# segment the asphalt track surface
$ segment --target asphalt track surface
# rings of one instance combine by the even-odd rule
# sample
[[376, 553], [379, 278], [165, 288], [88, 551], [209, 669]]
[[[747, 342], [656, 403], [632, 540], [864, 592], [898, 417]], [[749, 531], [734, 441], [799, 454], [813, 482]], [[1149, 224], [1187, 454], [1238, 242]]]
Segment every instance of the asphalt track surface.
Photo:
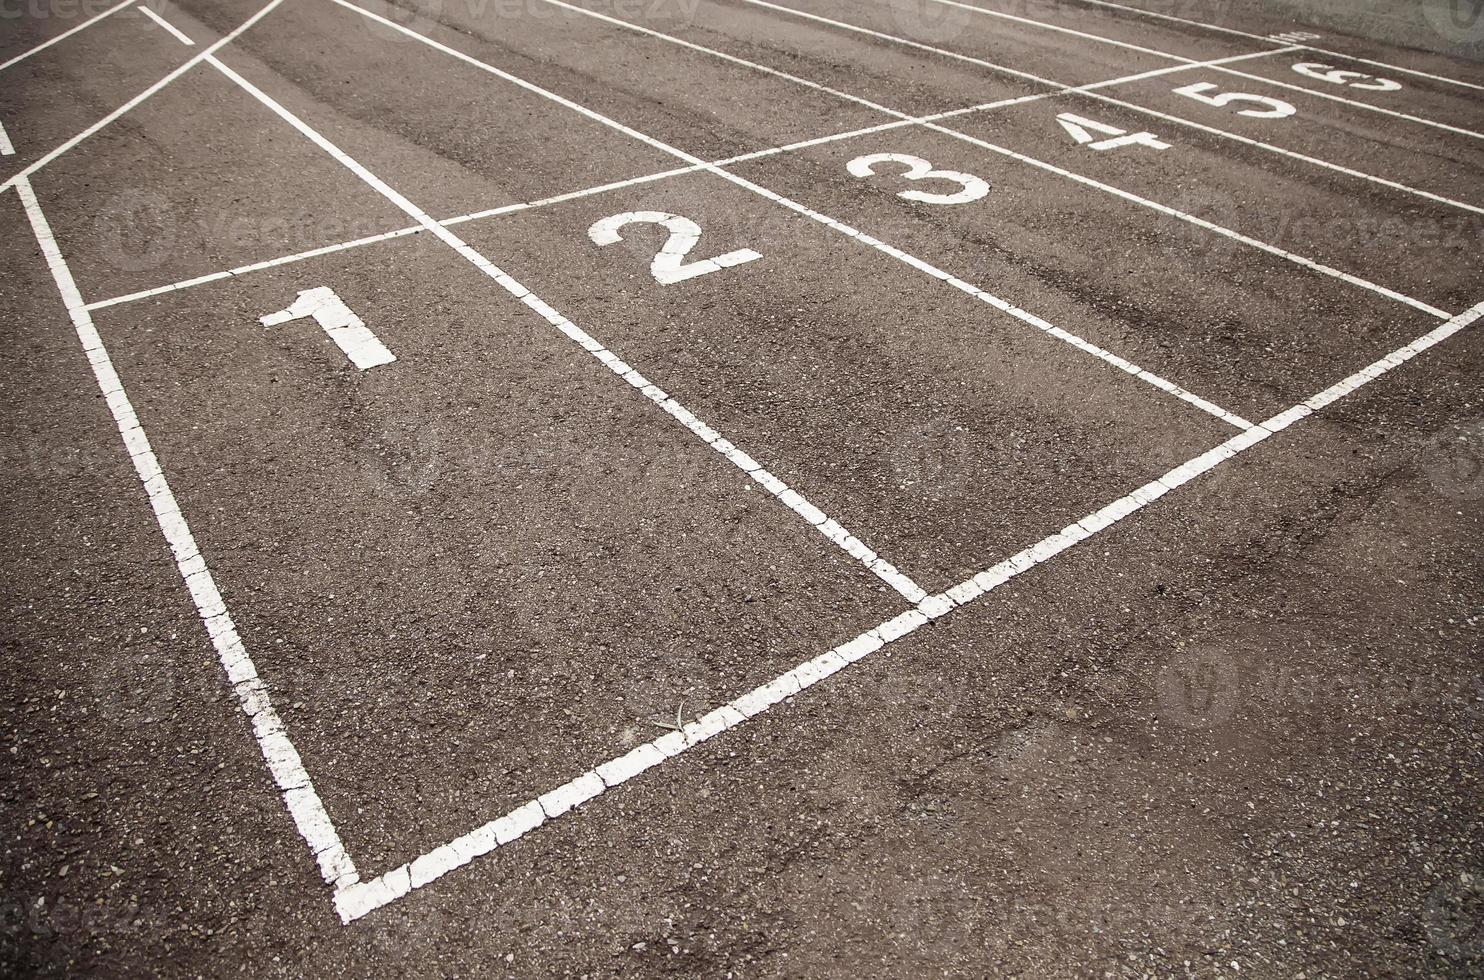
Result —
[[152, 6], [30, 5], [0, 33], [3, 502], [5, 961], [15, 973], [303, 976], [1221, 976], [1472, 975], [1484, 968], [1480, 507], [1484, 494], [1484, 274], [1484, 68], [1207, 5], [833, 0], [569, 3], [193, 0]]

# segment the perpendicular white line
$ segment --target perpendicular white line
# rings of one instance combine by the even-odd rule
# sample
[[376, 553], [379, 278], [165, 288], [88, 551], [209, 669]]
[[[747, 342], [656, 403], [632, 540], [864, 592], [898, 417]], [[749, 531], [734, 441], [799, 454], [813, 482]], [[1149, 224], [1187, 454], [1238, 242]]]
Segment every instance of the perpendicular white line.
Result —
[[188, 36], [167, 21], [148, 6], [142, 4], [137, 8], [145, 15], [167, 31], [183, 44], [187, 46], [194, 46], [195, 42]]
[[1014, 151], [936, 124], [926, 124], [927, 128], [967, 141], [991, 151], [1039, 168], [1177, 219], [1181, 220], [1322, 274], [1375, 293], [1442, 319], [1450, 317], [1447, 312], [1408, 295], [1235, 231], [1196, 216]]
[[[1135, 377], [1180, 400], [1240, 428], [1249, 425], [1241, 417], [1063, 329], [1007, 301], [872, 236], [770, 190], [533, 83], [491, 65], [344, 0], [334, 0], [337, 4], [403, 33], [431, 47], [572, 110], [588, 118], [722, 178], [918, 270], [1010, 316]], [[899, 121], [904, 125], [917, 121], [908, 117]], [[880, 109], [896, 116], [894, 110]]]
[[285, 0], [270, 0], [267, 4], [229, 33], [191, 58], [128, 101], [0, 184], [0, 192], [15, 185], [20, 179], [27, 178], [129, 112], [241, 35]]
[[338, 891], [357, 884], [358, 874], [316, 792], [246, 648], [172, 492], [165, 475], [90, 316], [28, 178], [21, 177], [14, 185], [102, 394], [145, 491], [158, 524], [239, 703], [252, 725], [256, 740], [292, 819], [314, 855], [324, 880]]
[[[1076, 86], [1063, 86], [1054, 91], [1009, 98], [825, 135], [788, 144], [756, 150], [704, 163], [688, 165], [523, 203], [506, 205], [443, 219], [439, 222], [447, 227], [523, 210], [533, 209], [610, 191], [702, 171], [712, 166], [723, 167], [774, 155], [790, 153], [824, 144], [998, 108], [1117, 85], [1151, 76], [1188, 70], [1189, 66], [1173, 66]], [[328, 254], [418, 233], [425, 230], [420, 224], [401, 229], [309, 250], [89, 303], [88, 310], [105, 308]]]
[[1204, 124], [1149, 108], [1099, 92], [1088, 92], [1088, 97], [1179, 125], [1194, 129], [1349, 176], [1448, 206], [1484, 215], [1484, 208], [1321, 159]]
[[[1081, 0], [1081, 2], [1123, 11], [1152, 18], [1175, 22], [1208, 30], [1260, 41], [1272, 41], [1271, 37], [1211, 23], [1131, 6], [1106, 0]], [[1477, 84], [1384, 62], [1372, 60], [1351, 54], [1329, 50], [1305, 44], [1303, 48], [1325, 56], [1337, 57], [1394, 71], [1483, 91], [1484, 85]]]
[[899, 615], [790, 670], [676, 730], [645, 743], [384, 874], [336, 893], [334, 903], [343, 923], [349, 924], [491, 851], [514, 842], [549, 821], [574, 811], [602, 794], [759, 715], [954, 610], [975, 601], [1017, 577], [1137, 513], [1160, 498], [1366, 384], [1484, 316], [1483, 302], [1337, 385], [1216, 446], [1029, 547]]
[[[923, 123], [927, 128], [1058, 175], [1231, 239], [1352, 285], [1360, 287], [1446, 320], [1449, 314], [1431, 305], [1391, 289], [1242, 234], [1236, 231], [1123, 190], [955, 130], [932, 123]], [[761, 0], [743, 0], [745, 2], [776, 9], [833, 25], [847, 30], [856, 31], [962, 60], [995, 66], [964, 55], [812, 14], [806, 13]]]
[[0, 122], [0, 156], [5, 156], [14, 155], [15, 150], [2, 122]]
[[832, 543], [852, 557], [909, 602], [918, 603], [927, 594], [907, 576], [797, 492], [624, 361], [440, 223], [266, 93], [212, 55], [206, 61], [410, 217], [521, 302], [716, 451]]
[[[1189, 63], [1195, 60], [1164, 51], [1021, 16], [987, 9], [956, 0], [930, 0], [937, 3], [974, 12], [986, 16], [1004, 19], [1087, 40], [1170, 60]], [[1266, 84], [1306, 93], [1319, 97], [1478, 139], [1484, 139], [1484, 134], [1376, 105], [1342, 97], [1323, 91], [1219, 66], [1213, 69]]]
[[1476, 139], [1484, 140], [1484, 133], [1445, 123], [1378, 105], [1344, 97], [1335, 94], [1234, 69], [1224, 66], [1213, 66], [1213, 70], [1276, 87], [1300, 92], [1331, 101]]
[[91, 18], [0, 64], [0, 72], [66, 39], [130, 5], [135, 0], [122, 0], [118, 4], [105, 10]]

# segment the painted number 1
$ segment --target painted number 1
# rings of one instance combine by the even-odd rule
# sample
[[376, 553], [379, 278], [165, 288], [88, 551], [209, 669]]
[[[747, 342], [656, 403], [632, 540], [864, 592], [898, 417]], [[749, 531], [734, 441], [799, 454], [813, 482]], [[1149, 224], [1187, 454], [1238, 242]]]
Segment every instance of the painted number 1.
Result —
[[355, 313], [327, 286], [300, 292], [295, 302], [286, 309], [260, 318], [260, 322], [267, 328], [300, 319], [312, 317], [359, 370], [363, 371], [396, 361], [395, 357]]

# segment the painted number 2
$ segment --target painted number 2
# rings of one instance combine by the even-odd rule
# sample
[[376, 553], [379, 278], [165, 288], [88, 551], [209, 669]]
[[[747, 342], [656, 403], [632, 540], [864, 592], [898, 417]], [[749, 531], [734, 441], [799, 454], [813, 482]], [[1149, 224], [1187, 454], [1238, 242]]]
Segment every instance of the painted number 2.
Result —
[[1403, 85], [1396, 81], [1359, 72], [1338, 69], [1327, 65], [1315, 63], [1299, 63], [1292, 66], [1294, 71], [1307, 77], [1353, 88], [1380, 91], [1396, 91], [1401, 89]]
[[961, 189], [954, 194], [932, 193], [916, 190], [907, 190], [897, 193], [900, 198], [924, 203], [948, 205], [968, 203], [985, 197], [991, 188], [988, 182], [976, 176], [948, 170], [934, 170], [928, 161], [911, 155], [896, 153], [876, 153], [855, 158], [847, 164], [848, 171], [854, 176], [862, 178], [874, 176], [877, 164], [892, 163], [908, 167], [901, 177], [911, 181], [928, 179], [950, 181], [960, 185]]
[[638, 211], [618, 214], [599, 220], [589, 228], [589, 238], [600, 247], [622, 241], [619, 230], [630, 223], [648, 223], [660, 225], [670, 232], [669, 238], [651, 263], [651, 274], [660, 284], [672, 284], [761, 258], [760, 253], [748, 248], [735, 250], [713, 258], [685, 263], [681, 261], [698, 242], [702, 230], [694, 221], [679, 215], [655, 211]]
[[[1090, 150], [1102, 151], [1130, 145], [1140, 145], [1159, 150], [1169, 148], [1170, 144], [1164, 142], [1149, 132], [1128, 133], [1122, 129], [1064, 111], [1057, 116], [1057, 120], [1079, 145], [1087, 145]], [[1109, 138], [1095, 139], [1092, 133], [1099, 133]]]
[[1213, 82], [1200, 82], [1172, 90], [1177, 94], [1211, 105], [1221, 107], [1232, 103], [1245, 102], [1256, 104], [1266, 108], [1247, 108], [1238, 110], [1239, 114], [1259, 118], [1281, 118], [1294, 115], [1297, 110], [1293, 105], [1278, 99], [1245, 93], [1219, 92], [1214, 95], [1205, 94], [1218, 87]]

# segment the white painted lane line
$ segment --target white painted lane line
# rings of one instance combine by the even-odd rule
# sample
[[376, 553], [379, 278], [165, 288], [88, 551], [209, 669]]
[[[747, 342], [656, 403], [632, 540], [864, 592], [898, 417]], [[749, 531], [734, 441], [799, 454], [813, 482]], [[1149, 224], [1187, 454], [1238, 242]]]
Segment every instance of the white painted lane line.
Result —
[[185, 46], [194, 46], [194, 41], [147, 6], [142, 4], [137, 8], [149, 18], [170, 33]]
[[1309, 95], [1397, 118], [1476, 139], [1484, 140], [1484, 133], [1448, 124], [1381, 106], [1344, 97], [1336, 94], [1237, 70], [1222, 66], [1214, 66], [1214, 70], [1264, 84], [1295, 91], [1303, 92]]
[[205, 60], [341, 164], [537, 314], [715, 450], [831, 542], [850, 555], [909, 602], [917, 603], [927, 595], [916, 583], [731, 442], [726, 439], [648, 379], [481, 254], [298, 117], [212, 55]]
[[294, 822], [315, 857], [324, 880], [338, 891], [357, 884], [358, 874], [314, 788], [243, 643], [143, 429], [83, 301], [28, 179], [21, 177], [14, 185], [96, 379], [147, 496], [149, 503], [241, 707], [251, 722], [256, 740]]
[[[519, 77], [499, 69], [401, 25], [342, 0], [334, 0], [341, 6], [374, 20], [462, 61], [575, 111], [593, 120], [716, 175], [929, 275], [1016, 319], [1101, 360], [1199, 409], [1240, 428], [1251, 425], [1246, 420], [1127, 360], [1097, 346], [1011, 303], [872, 236], [765, 188]], [[916, 121], [908, 117], [901, 121], [903, 126]]]
[[[441, 220], [444, 227], [544, 206], [705, 170], [710, 166], [722, 167], [774, 155], [788, 153], [828, 143], [1018, 104], [1127, 83], [1152, 76], [1186, 71], [1195, 66], [1172, 66], [1079, 86], [1063, 86], [1054, 91], [1010, 98], [922, 116], [912, 117], [749, 152], [705, 163], [689, 165], [528, 202], [507, 205]], [[310, 250], [90, 303], [87, 309], [96, 310], [274, 267], [418, 233], [425, 230], [420, 224], [401, 229]], [[1251, 55], [1240, 55], [1223, 61], [1245, 59]]]
[[945, 127], [929, 123], [926, 127], [1055, 174], [1194, 225], [1322, 274], [1375, 293], [1442, 319], [1447, 319], [1450, 314], [1438, 308], [1397, 291], [1259, 240], [1198, 217], [1093, 179]]
[[368, 881], [336, 893], [333, 901], [346, 924], [394, 901], [484, 854], [510, 843], [633, 778], [758, 715], [943, 616], [986, 595], [1007, 582], [1140, 511], [1167, 494], [1242, 453], [1321, 408], [1353, 392], [1484, 316], [1483, 302], [1335, 386], [1200, 455], [1014, 555], [835, 648], [788, 671], [674, 732], [670, 732], [611, 760], [412, 861]]
[[[1449, 316], [1446, 312], [1390, 289], [1268, 244], [1170, 207], [1160, 204], [1100, 182], [949, 128], [932, 123], [924, 123], [925, 127], [971, 144], [1034, 166], [1179, 219], [1291, 261], [1310, 269], [1372, 291], [1444, 319]], [[832, 89], [786, 73], [687, 42], [683, 42], [687, 47], [739, 63], [759, 71], [795, 82], [903, 119], [911, 118], [905, 114], [865, 99]], [[446, 49], [422, 35], [406, 30], [409, 35], [432, 44], [441, 50]], [[640, 29], [642, 33], [670, 41], [670, 36], [646, 29]], [[544, 1], [579, 12], [584, 12], [559, 0]], [[627, 22], [599, 15], [603, 19], [634, 30]], [[360, 10], [344, 0], [335, 0], [345, 6]], [[661, 146], [670, 152], [678, 152], [655, 141], [653, 145]], [[714, 168], [714, 172], [733, 179], [724, 171]], [[614, 125], [611, 121], [593, 114], [593, 117]], [[463, 56], [467, 60], [486, 68], [483, 64]], [[1186, 398], [1194, 404], [1201, 404], [1199, 400], [1193, 400]], [[512, 77], [504, 73], [496, 72], [503, 77]], [[916, 265], [917, 260], [908, 263]], [[772, 196], [764, 191], [765, 196]]]
[[121, 2], [68, 30], [55, 36], [40, 44], [0, 64], [0, 72], [42, 51], [91, 26], [130, 5], [135, 0], [121, 0]]
[[1221, 129], [1139, 105], [1099, 92], [1090, 92], [1088, 97], [1138, 112], [1142, 114], [1207, 133], [1372, 183], [1448, 206], [1484, 215], [1484, 208], [1354, 169]]
[[0, 122], [0, 156], [14, 155], [15, 151], [12, 143], [4, 127], [3, 122]]
[[188, 60], [180, 66], [98, 121], [46, 154], [0, 185], [0, 191], [13, 187], [21, 178], [27, 178], [145, 101], [241, 35], [285, 0], [270, 0], [267, 4], [232, 31]]
[[386, 233], [327, 246], [202, 276], [167, 285], [94, 302], [87, 305], [87, 309], [91, 311], [131, 302], [175, 291], [235, 277], [248, 273], [306, 260], [362, 246], [390, 240], [422, 232], [423, 228], [419, 225]]
[[[1306, 268], [1373, 292], [1446, 320], [1449, 313], [1402, 293], [1239, 233], [1233, 230], [1109, 185], [955, 130], [932, 123], [922, 123], [927, 128], [1075, 181], [1186, 222], [1297, 264]], [[860, 32], [969, 61], [977, 60], [903, 39], [797, 11], [761, 0], [743, 0], [748, 2], [800, 15], [849, 30]]]
[[[1081, 0], [1081, 2], [1153, 18], [1170, 21], [1258, 41], [1268, 41], [1269, 37], [1225, 26], [1140, 8], [1106, 0]], [[1332, 57], [1338, 57], [1380, 68], [1426, 78], [1468, 88], [1484, 91], [1484, 85], [1477, 84], [1431, 73], [1308, 45], [1304, 45], [1304, 49]]]
[[[1194, 60], [1175, 54], [1016, 15], [991, 10], [956, 0], [932, 0], [930, 1], [992, 17], [1009, 20], [1103, 44], [1188, 64]], [[1218, 67], [1213, 69], [1263, 83], [1297, 91], [1436, 128], [1483, 140], [1484, 134], [1376, 105], [1349, 99], [1326, 92], [1243, 72], [1233, 69]]]
[[1264, 57], [1301, 50], [1297, 45], [1223, 59], [1190, 63], [1128, 77], [1124, 80], [1072, 88], [1055, 81], [965, 54], [773, 3], [768, 0], [741, 0], [744, 2], [937, 55], [1050, 86], [1059, 86], [1060, 92], [1050, 94], [1088, 93], [1091, 97], [1133, 111], [1192, 128], [1383, 186], [1454, 207], [1477, 212], [1477, 207], [1394, 181], [1272, 145], [1184, 118], [1164, 113], [1093, 90], [1132, 82], [1174, 71], [1188, 71], [1200, 68], [1219, 68], [1237, 60]]

